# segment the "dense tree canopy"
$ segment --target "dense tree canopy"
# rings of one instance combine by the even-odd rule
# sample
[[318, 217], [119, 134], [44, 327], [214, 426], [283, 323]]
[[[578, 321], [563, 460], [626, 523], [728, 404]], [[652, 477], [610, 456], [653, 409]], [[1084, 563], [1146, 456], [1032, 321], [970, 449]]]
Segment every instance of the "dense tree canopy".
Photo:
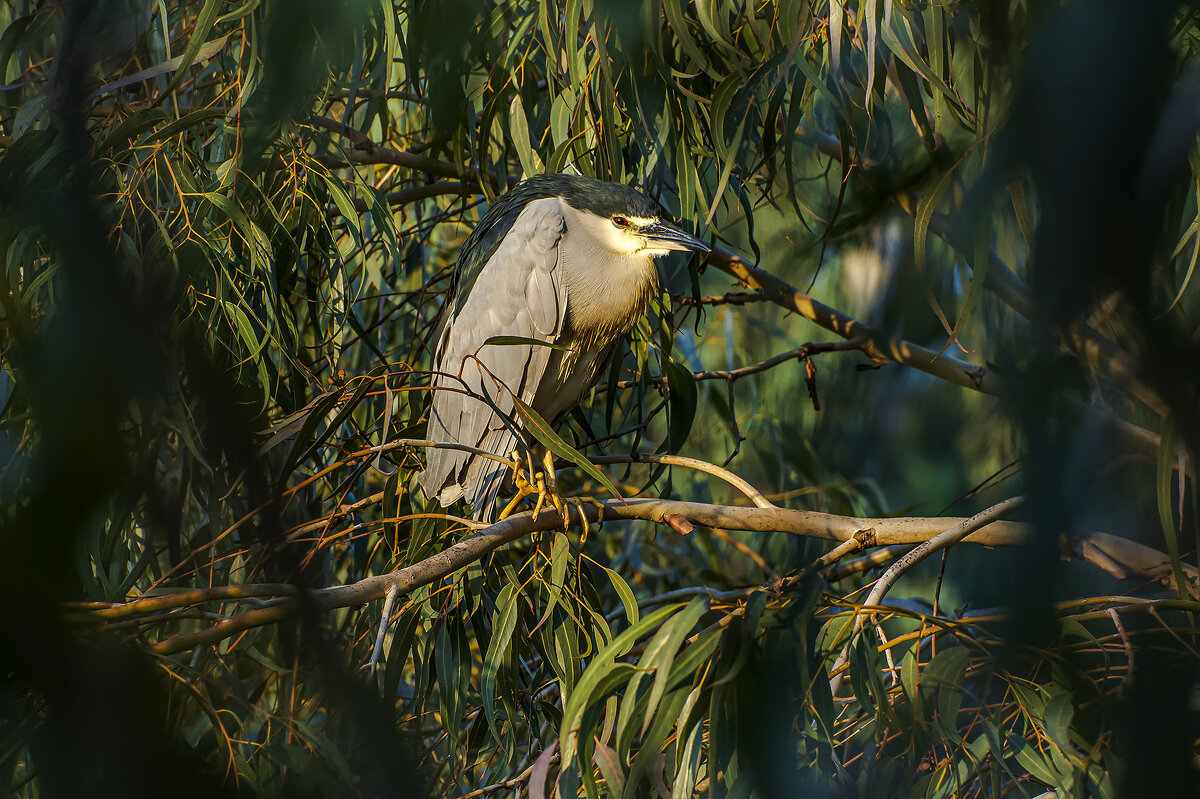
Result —
[[[1200, 24], [1192, 5], [1175, 3], [851, 2], [204, 0], [8, 0], [0, 5], [0, 280], [0, 786], [20, 796], [782, 796], [935, 797], [1200, 795], [1200, 548], [1194, 466], [1200, 451], [1200, 296], [1192, 279], [1200, 250]], [[419, 492], [433, 342], [458, 249], [489, 202], [525, 175], [566, 170], [640, 187], [716, 248], [709, 257], [665, 259], [661, 291], [600, 384], [557, 431], [535, 425], [569, 495], [594, 498], [564, 519], [524, 511], [483, 530]]]

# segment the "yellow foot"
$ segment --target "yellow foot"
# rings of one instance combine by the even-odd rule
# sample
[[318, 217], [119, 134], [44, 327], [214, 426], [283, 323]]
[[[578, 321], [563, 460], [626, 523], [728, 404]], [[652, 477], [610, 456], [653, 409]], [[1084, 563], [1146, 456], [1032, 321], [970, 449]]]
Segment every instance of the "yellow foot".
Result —
[[535, 494], [539, 494], [544, 490], [541, 486], [540, 474], [531, 474], [532, 481], [526, 478], [522, 471], [522, 459], [519, 450], [513, 450], [510, 456], [514, 461], [513, 478], [517, 491], [515, 495], [508, 503], [499, 515], [498, 520], [502, 520], [508, 517], [525, 497]]
[[524, 473], [522, 469], [522, 460], [519, 451], [514, 450], [510, 455], [516, 463], [513, 478], [517, 492], [500, 514], [499, 519], [503, 519], [512, 514], [520, 502], [526, 497], [536, 495], [537, 499], [531, 516], [535, 521], [544, 507], [553, 506], [565, 523], [567, 518], [564, 504], [559, 492], [554, 474], [552, 453], [546, 449], [544, 459], [544, 471]]
[[559, 493], [554, 469], [552, 452], [546, 448], [543, 457], [543, 465], [544, 471], [537, 473], [538, 498], [532, 516], [535, 521], [547, 500], [559, 514], [565, 526], [568, 522], [563, 500]]
[[[598, 510], [598, 523], [603, 523], [605, 507], [604, 504], [593, 497], [572, 497], [565, 500], [568, 505], [575, 507], [578, 512], [582, 527], [582, 531], [580, 541], [580, 548], [585, 543], [590, 531], [590, 525], [583, 507], [585, 503], [594, 505]], [[563, 516], [565, 526], [569, 526], [569, 519], [565, 513]]]

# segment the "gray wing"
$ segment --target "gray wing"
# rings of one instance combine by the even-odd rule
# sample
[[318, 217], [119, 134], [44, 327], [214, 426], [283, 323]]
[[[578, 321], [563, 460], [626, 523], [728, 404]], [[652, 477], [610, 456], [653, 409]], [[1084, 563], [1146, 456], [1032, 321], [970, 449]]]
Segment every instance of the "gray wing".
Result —
[[[567, 302], [565, 284], [558, 270], [558, 245], [566, 226], [558, 199], [544, 198], [529, 203], [480, 273], [464, 303], [447, 321], [439, 338], [435, 386], [447, 389], [433, 391], [427, 438], [435, 441], [467, 444], [506, 458], [519, 446], [512, 395], [531, 405], [552, 351], [549, 347], [526, 345], [483, 345], [492, 336], [519, 336], [553, 343], [561, 331]], [[491, 522], [494, 512], [493, 505], [506, 476], [507, 466], [461, 450], [428, 448], [426, 468], [418, 478], [424, 493], [444, 507], [465, 496], [476, 518]], [[482, 397], [486, 395], [501, 413], [497, 413]]]

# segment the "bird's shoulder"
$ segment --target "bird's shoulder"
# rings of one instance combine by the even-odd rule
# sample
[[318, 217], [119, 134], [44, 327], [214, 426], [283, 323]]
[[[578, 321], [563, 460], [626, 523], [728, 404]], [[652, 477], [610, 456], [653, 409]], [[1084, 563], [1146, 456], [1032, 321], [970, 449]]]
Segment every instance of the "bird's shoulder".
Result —
[[452, 289], [455, 313], [460, 311], [484, 268], [488, 264], [507, 238], [515, 232], [528, 237], [529, 231], [522, 233], [515, 228], [528, 226], [532, 228], [539, 221], [544, 224], [547, 216], [557, 209], [560, 219], [554, 230], [547, 229], [547, 234], [560, 235], [565, 224], [561, 219], [561, 206], [557, 197], [537, 188], [537, 184], [528, 188], [522, 184], [515, 189], [500, 197], [482, 218], [460, 251]]
[[519, 248], [532, 246], [538, 250], [547, 250], [556, 246], [566, 228], [566, 222], [561, 201], [557, 198], [540, 198], [526, 204], [517, 217], [505, 241], [510, 241]]
[[[514, 271], [525, 272], [552, 269], [557, 259], [557, 247], [567, 223], [558, 198], [539, 198], [524, 205], [494, 238], [485, 238], [475, 248], [465, 249], [460, 255], [458, 270], [459, 283], [455, 292], [455, 313], [461, 311], [473, 289], [479, 284], [485, 273], [498, 269], [502, 274], [493, 274], [486, 282], [497, 280], [508, 283], [515, 279]], [[487, 269], [494, 261], [496, 266]]]

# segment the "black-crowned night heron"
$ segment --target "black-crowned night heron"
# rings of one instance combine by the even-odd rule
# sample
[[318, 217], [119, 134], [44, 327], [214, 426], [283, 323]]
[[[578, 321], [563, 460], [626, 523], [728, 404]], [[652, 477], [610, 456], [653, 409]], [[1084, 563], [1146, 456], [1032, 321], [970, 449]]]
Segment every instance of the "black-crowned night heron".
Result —
[[[636, 323], [658, 283], [653, 259], [672, 250], [708, 251], [707, 244], [668, 223], [662, 206], [631, 187], [573, 175], [545, 174], [526, 179], [493, 203], [463, 247], [454, 278], [453, 297], [438, 340], [435, 382], [427, 438], [467, 446], [507, 459], [524, 450], [521, 416], [514, 414], [514, 395], [552, 424], [577, 404], [599, 376], [619, 339]], [[495, 503], [507, 476], [507, 465], [465, 450], [432, 447], [419, 481], [426, 495], [446, 506], [465, 497], [475, 518], [490, 523], [495, 517]], [[555, 502], [552, 460], [547, 452], [543, 477]], [[512, 337], [537, 340], [553, 346], [513, 342]], [[507, 343], [486, 343], [494, 337], [510, 337]]]

